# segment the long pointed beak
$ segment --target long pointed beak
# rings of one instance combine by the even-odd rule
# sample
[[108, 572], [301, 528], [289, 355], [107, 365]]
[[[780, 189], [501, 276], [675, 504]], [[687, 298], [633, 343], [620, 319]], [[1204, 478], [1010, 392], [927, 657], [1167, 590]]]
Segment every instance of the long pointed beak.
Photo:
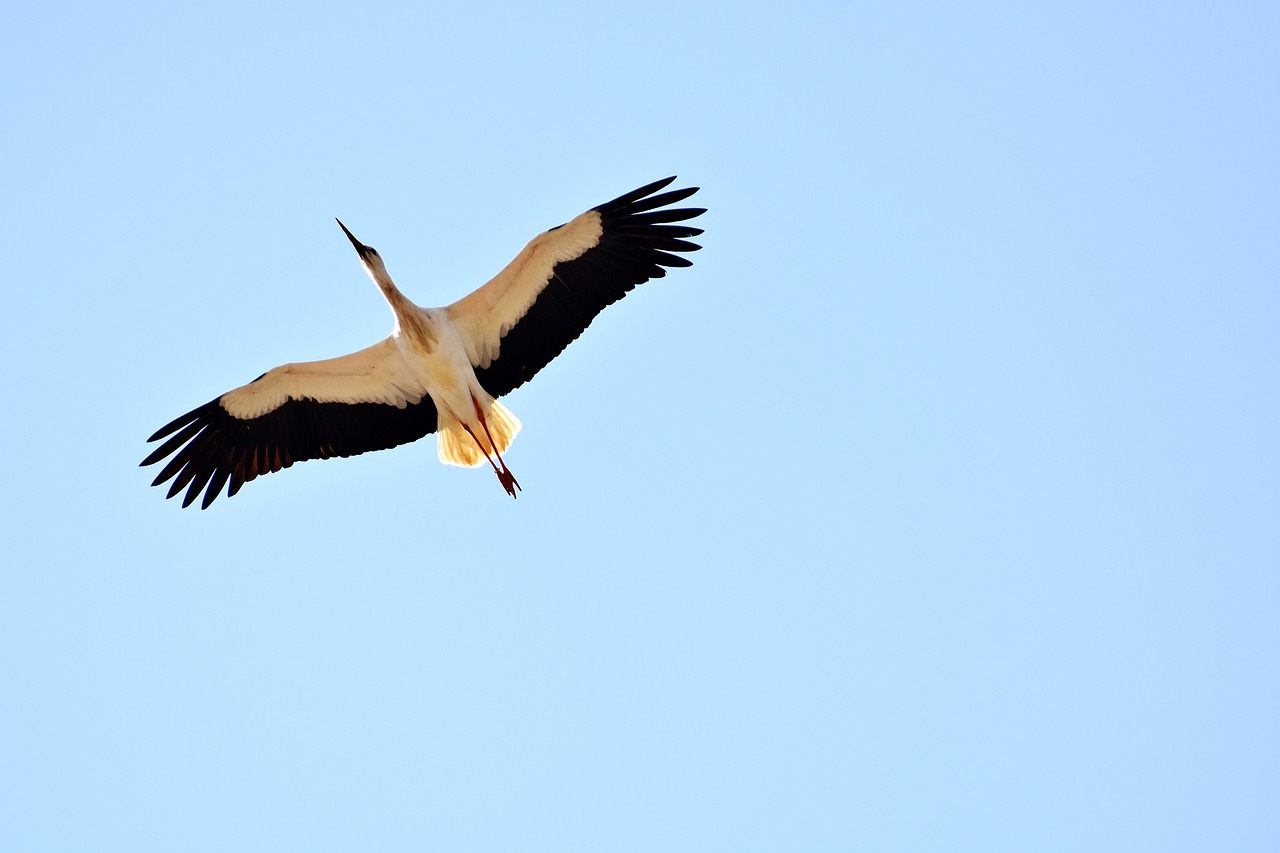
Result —
[[359, 241], [357, 239], [341, 221], [335, 218], [335, 219], [355, 248], [359, 255], [363, 258], [369, 253], [370, 248]]

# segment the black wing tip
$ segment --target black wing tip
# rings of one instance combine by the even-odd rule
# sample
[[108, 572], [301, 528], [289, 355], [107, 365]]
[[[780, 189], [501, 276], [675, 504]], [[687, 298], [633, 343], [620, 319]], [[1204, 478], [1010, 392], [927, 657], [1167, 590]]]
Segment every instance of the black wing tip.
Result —
[[602, 213], [617, 212], [635, 205], [643, 200], [643, 206], [630, 212], [637, 212], [677, 201], [690, 196], [699, 191], [701, 187], [693, 187], [670, 191], [655, 198], [649, 198], [678, 179], [673, 175], [666, 178], [649, 183], [598, 206], [594, 209]]
[[[633, 286], [650, 277], [663, 277], [663, 267], [685, 267], [693, 265], [691, 261], [674, 253], [686, 253], [700, 250], [702, 246], [682, 239], [702, 234], [704, 230], [680, 223], [696, 218], [707, 212], [705, 207], [676, 208], [671, 206], [688, 198], [700, 190], [697, 186], [660, 192], [676, 180], [676, 175], [648, 184], [597, 208], [602, 216], [606, 235], [611, 233], [632, 253], [632, 261], [641, 265], [650, 264], [648, 274], [631, 282]], [[621, 247], [615, 244], [615, 251]]]
[[153, 443], [169, 436], [187, 425], [197, 417], [200, 409], [196, 409], [181, 416], [175, 419], [159, 429], [146, 439], [146, 443]]
[[179, 419], [185, 422], [143, 461], [143, 466], [168, 460], [152, 482], [153, 487], [168, 485], [166, 500], [182, 495], [181, 504], [185, 509], [200, 501], [200, 509], [208, 509], [220, 495], [235, 496], [246, 482], [305, 460], [352, 456], [409, 443], [435, 431], [438, 419], [434, 404], [425, 396], [421, 402], [403, 409], [381, 403], [336, 404], [294, 399], [260, 417], [247, 420], [235, 418], [220, 405], [221, 397]]
[[202, 418], [208, 416], [212, 408], [219, 405], [221, 396], [212, 400], [178, 417], [159, 429], [147, 439], [147, 443], [154, 443], [175, 433]]
[[645, 196], [664, 188], [677, 180], [678, 175], [672, 175], [666, 178], [660, 179], [635, 190], [632, 192], [641, 194]]

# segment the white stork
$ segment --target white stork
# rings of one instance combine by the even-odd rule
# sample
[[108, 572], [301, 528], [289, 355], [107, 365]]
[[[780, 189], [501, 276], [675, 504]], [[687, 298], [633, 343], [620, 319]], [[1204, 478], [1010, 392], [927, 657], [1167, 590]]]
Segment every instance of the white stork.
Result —
[[685, 239], [702, 233], [702, 229], [676, 224], [699, 216], [705, 209], [667, 207], [696, 193], [696, 187], [655, 194], [675, 180], [674, 176], [636, 189], [537, 236], [499, 274], [475, 291], [445, 308], [420, 308], [399, 292], [376, 249], [360, 243], [339, 220], [366, 271], [382, 292], [396, 317], [392, 335], [373, 346], [339, 358], [283, 365], [175, 419], [150, 437], [149, 442], [167, 439], [140, 463], [145, 467], [171, 457], [151, 485], [172, 481], [167, 498], [187, 489], [181, 505], [188, 507], [204, 491], [201, 508], [207, 508], [227, 484], [227, 496], [234, 496], [247, 481], [306, 460], [348, 456], [394, 447], [438, 431], [438, 454], [442, 463], [473, 467], [487, 460], [512, 498], [520, 487], [502, 457], [522, 425], [497, 399], [525, 383], [576, 339], [600, 311], [649, 279], [665, 276], [665, 267], [689, 267], [692, 261], [673, 253], [695, 251], [701, 247]]

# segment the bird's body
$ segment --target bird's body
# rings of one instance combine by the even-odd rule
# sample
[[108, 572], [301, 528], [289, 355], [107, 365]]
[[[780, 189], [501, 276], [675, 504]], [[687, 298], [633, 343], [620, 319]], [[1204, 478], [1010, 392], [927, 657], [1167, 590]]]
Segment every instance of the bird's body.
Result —
[[502, 459], [521, 423], [496, 399], [524, 383], [575, 339], [601, 310], [650, 278], [664, 276], [664, 267], [690, 265], [674, 253], [700, 248], [684, 239], [701, 233], [701, 229], [671, 224], [699, 216], [703, 209], [657, 209], [691, 196], [697, 188], [652, 195], [675, 179], [669, 178], [621, 196], [535, 238], [505, 269], [478, 290], [444, 308], [420, 308], [398, 291], [377, 251], [361, 243], [339, 222], [396, 316], [392, 335], [375, 345], [340, 358], [282, 365], [169, 423], [148, 440], [167, 440], [141, 463], [146, 466], [172, 456], [152, 485], [173, 480], [168, 498], [186, 489], [183, 506], [191, 505], [203, 489], [206, 509], [226, 484], [231, 496], [247, 481], [306, 459], [346, 456], [396, 446], [439, 431], [439, 459], [448, 464], [474, 466], [489, 462], [509, 495], [521, 488]]

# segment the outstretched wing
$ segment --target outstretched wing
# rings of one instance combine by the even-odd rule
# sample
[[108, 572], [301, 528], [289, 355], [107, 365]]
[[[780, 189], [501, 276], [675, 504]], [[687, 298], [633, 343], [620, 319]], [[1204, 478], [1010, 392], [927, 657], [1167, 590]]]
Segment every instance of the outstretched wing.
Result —
[[167, 439], [140, 464], [151, 465], [172, 456], [151, 485], [158, 486], [172, 479], [168, 499], [187, 489], [182, 505], [187, 508], [204, 489], [202, 509], [209, 506], [228, 482], [227, 497], [235, 495], [245, 482], [304, 460], [351, 456], [415, 441], [437, 429], [437, 408], [402, 357], [393, 337], [341, 358], [279, 366], [251, 382], [185, 414], [158, 430], [147, 441]]
[[665, 267], [690, 267], [691, 261], [677, 254], [701, 248], [685, 239], [702, 233], [701, 229], [676, 224], [702, 215], [704, 208], [668, 208], [698, 191], [696, 187], [655, 194], [676, 179], [672, 177], [645, 186], [599, 206], [534, 238], [510, 264], [483, 286], [445, 309], [459, 330], [480, 384], [493, 396], [503, 396], [530, 379], [577, 338], [605, 307], [622, 298], [637, 285], [665, 275]]

